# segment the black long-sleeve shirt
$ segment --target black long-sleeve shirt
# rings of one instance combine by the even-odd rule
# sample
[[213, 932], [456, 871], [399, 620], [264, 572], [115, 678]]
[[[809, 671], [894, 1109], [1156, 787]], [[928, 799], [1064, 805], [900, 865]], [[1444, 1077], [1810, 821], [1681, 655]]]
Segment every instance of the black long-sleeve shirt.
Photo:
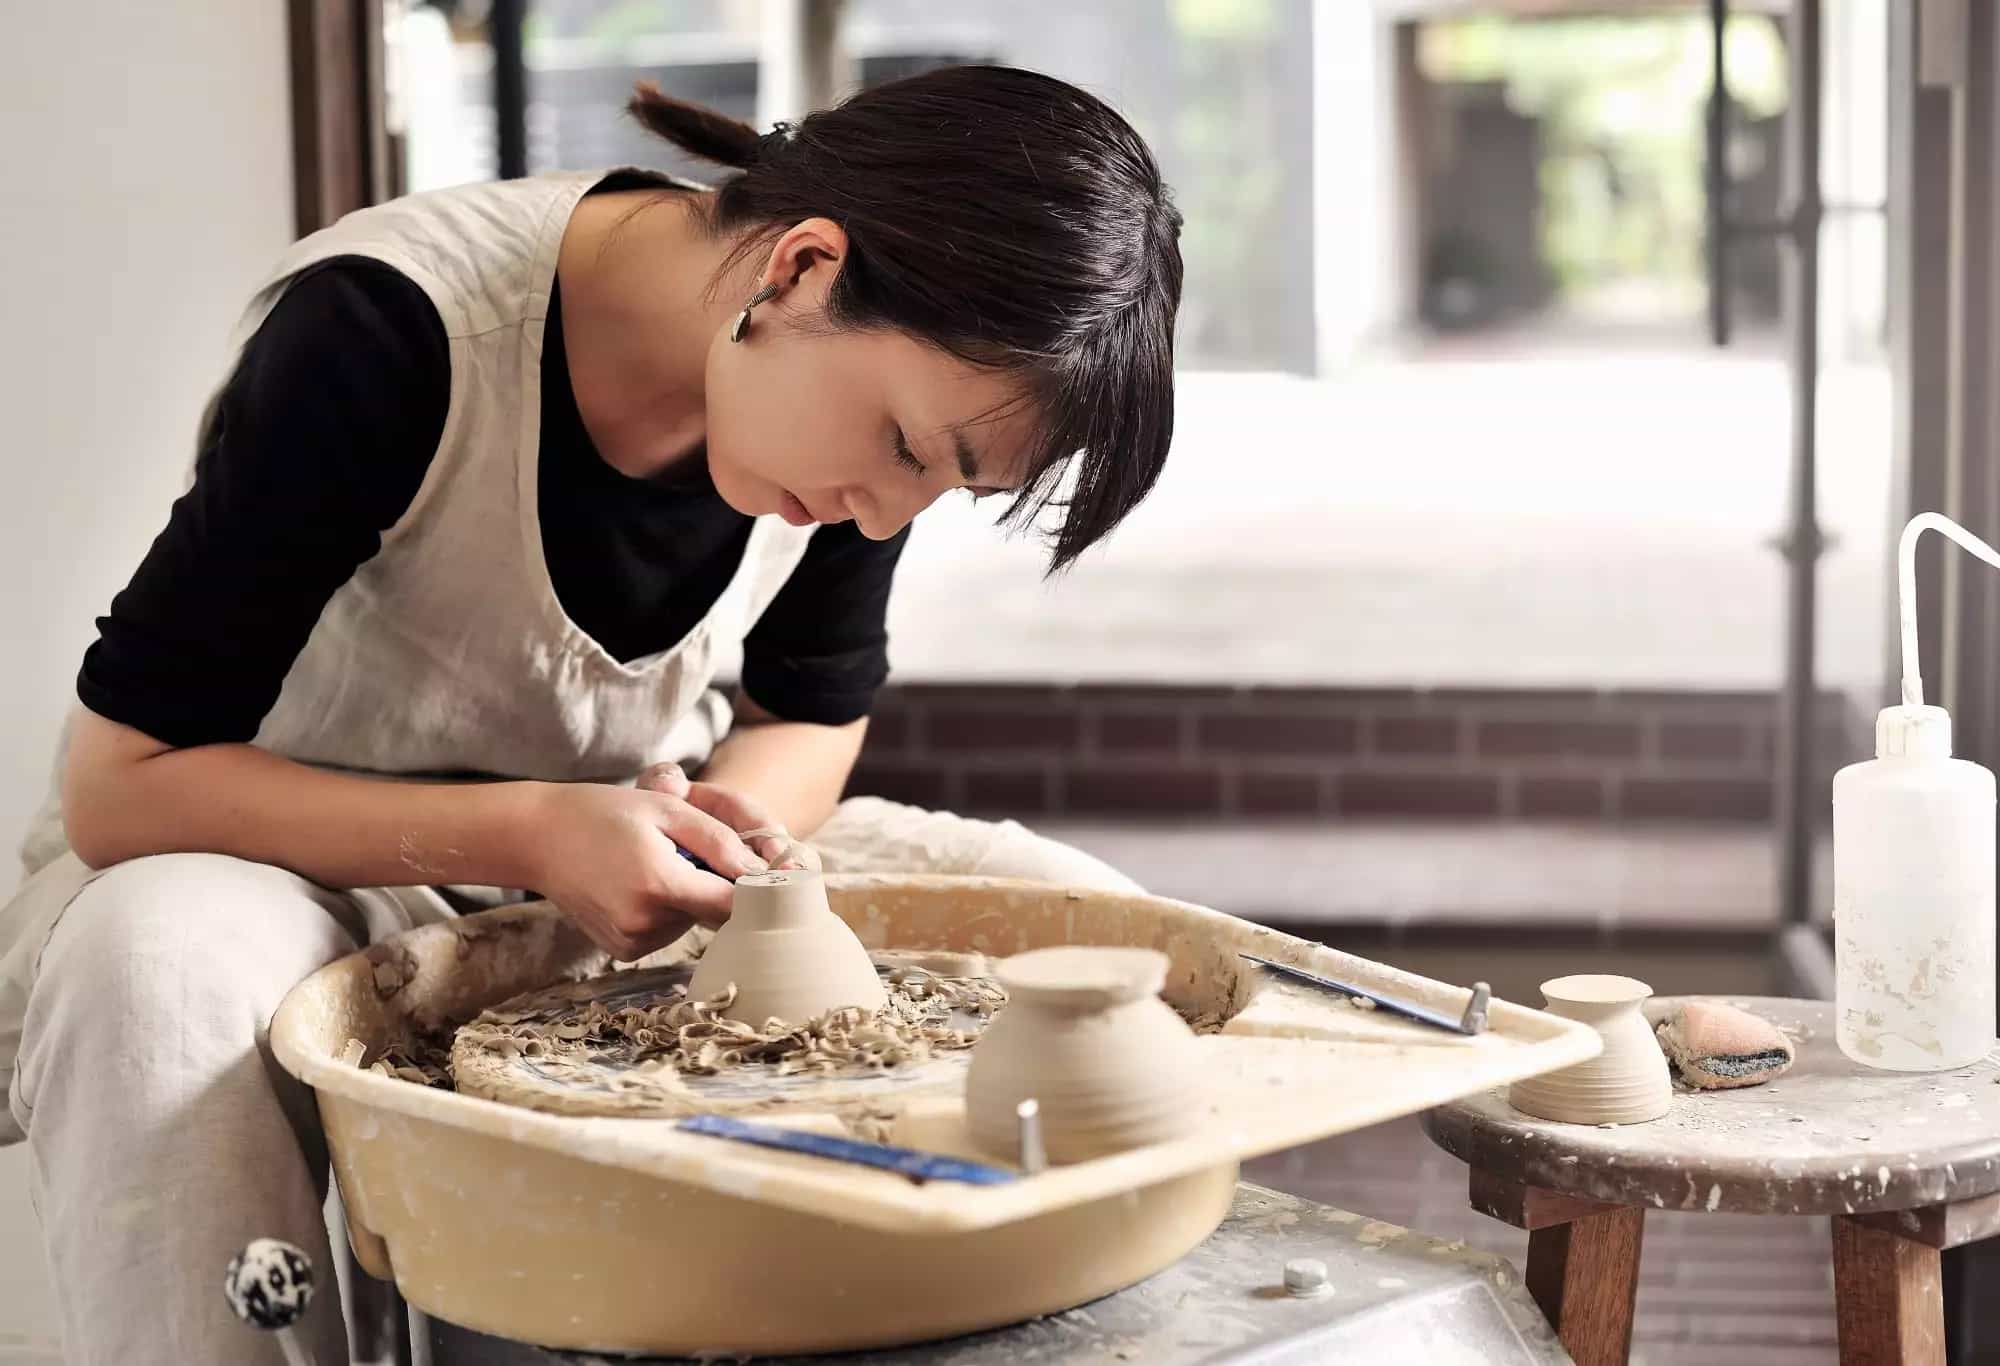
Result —
[[[246, 346], [196, 463], [196, 478], [127, 587], [116, 596], [80, 669], [79, 697], [92, 711], [176, 746], [252, 739], [327, 602], [406, 511], [421, 486], [445, 425], [452, 380], [444, 325], [425, 293], [405, 275], [371, 258], [337, 256], [296, 278]], [[697, 458], [689, 471], [658, 480], [629, 479], [600, 458], [583, 425], [569, 380], [558, 289], [551, 296], [541, 367], [540, 523], [549, 576], [565, 613], [614, 656], [626, 662], [668, 648], [704, 617], [734, 575], [753, 522], [722, 501]], [[836, 725], [865, 716], [887, 672], [886, 605], [905, 536], [872, 543], [850, 523], [819, 527], [797, 569], [745, 639], [742, 684], [753, 701], [780, 718]]]

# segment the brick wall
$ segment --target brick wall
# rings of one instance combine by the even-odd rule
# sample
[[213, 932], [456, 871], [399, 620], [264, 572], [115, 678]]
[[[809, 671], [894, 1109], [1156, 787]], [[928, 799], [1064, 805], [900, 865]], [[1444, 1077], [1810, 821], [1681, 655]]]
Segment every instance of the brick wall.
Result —
[[[1022, 816], [1304, 816], [1752, 822], [1770, 820], [1777, 700], [1769, 693], [1298, 689], [1129, 686], [909, 685], [883, 691], [850, 790], [973, 813]], [[1829, 695], [1821, 704], [1820, 766], [1826, 771], [1867, 754], [1869, 728], [1848, 698]]]

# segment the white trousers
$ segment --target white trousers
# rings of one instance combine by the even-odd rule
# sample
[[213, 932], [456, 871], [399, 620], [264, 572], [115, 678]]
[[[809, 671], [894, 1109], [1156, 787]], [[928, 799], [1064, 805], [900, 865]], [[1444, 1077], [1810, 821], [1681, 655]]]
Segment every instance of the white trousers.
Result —
[[[312, 1093], [277, 1066], [268, 1049], [267, 1023], [284, 993], [313, 970], [383, 935], [453, 911], [452, 898], [427, 890], [332, 892], [283, 870], [214, 854], [145, 857], [94, 874], [69, 854], [38, 872], [0, 914], [0, 957], [27, 964], [19, 989], [0, 993], [0, 1044], [19, 1049], [7, 1089], [9, 1115], [29, 1145], [31, 1190], [43, 1229], [68, 1361], [79, 1366], [129, 1366], [136, 1362], [281, 1363], [278, 1344], [235, 1320], [221, 1292], [228, 1259], [253, 1237], [278, 1237], [304, 1248], [320, 1272], [321, 1292], [300, 1330], [321, 1366], [350, 1361], [323, 1212], [329, 1162]], [[868, 798], [849, 799], [812, 839], [828, 872], [915, 872], [1022, 877], [1111, 890], [1138, 890], [1135, 883], [1093, 857], [1007, 822], [987, 823]]]

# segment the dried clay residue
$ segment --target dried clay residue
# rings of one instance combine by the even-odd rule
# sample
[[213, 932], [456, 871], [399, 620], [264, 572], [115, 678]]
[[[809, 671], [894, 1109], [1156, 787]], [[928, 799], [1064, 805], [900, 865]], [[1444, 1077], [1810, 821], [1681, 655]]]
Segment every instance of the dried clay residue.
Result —
[[[1005, 1001], [1005, 993], [987, 977], [946, 977], [914, 970], [891, 970], [886, 981], [888, 1006], [872, 1013], [855, 1008], [832, 1011], [799, 1025], [773, 1020], [757, 1026], [725, 1017], [734, 989], [707, 1000], [692, 999], [678, 982], [634, 1000], [630, 991], [642, 968], [528, 993], [488, 1010], [456, 1030], [417, 1034], [386, 1049], [370, 1070], [414, 1083], [451, 1089], [455, 1085], [454, 1059], [524, 1057], [557, 1065], [614, 1059], [621, 1068], [667, 1069], [685, 1076], [707, 1076], [738, 1067], [756, 1067], [778, 1076], [890, 1069], [970, 1047], [977, 1033], [952, 1024], [954, 1014], [986, 1019]], [[592, 994], [613, 987], [624, 999], [612, 1005]]]
[[418, 962], [407, 947], [394, 944], [377, 944], [368, 950], [366, 956], [369, 963], [374, 987], [378, 997], [386, 1000], [396, 995], [418, 977]]
[[454, 1087], [448, 1066], [454, 1030], [423, 1032], [390, 1044], [371, 1066], [368, 1070], [404, 1081], [448, 1090]]
[[[385, 1049], [369, 1070], [415, 1084], [456, 1090], [462, 1070], [475, 1067], [485, 1079], [509, 1059], [531, 1059], [543, 1075], [567, 1074], [570, 1068], [614, 1068], [642, 1091], [672, 1086], [671, 1077], [706, 1077], [742, 1070], [773, 1077], [881, 1073], [967, 1050], [976, 1042], [983, 1023], [1006, 1002], [1005, 991], [988, 976], [947, 976], [909, 966], [889, 966], [884, 974], [888, 1005], [873, 1013], [854, 1008], [832, 1011], [798, 1025], [772, 1019], [759, 1026], [726, 1018], [733, 990], [704, 1001], [688, 996], [681, 969], [627, 969], [516, 996], [455, 1029], [417, 1032]], [[1200, 1034], [1220, 1029], [1219, 1016], [1199, 1015], [1187, 1021]], [[515, 1098], [492, 1090], [488, 1081], [475, 1089], [495, 1099]], [[659, 981], [658, 991], [644, 990], [648, 976]]]

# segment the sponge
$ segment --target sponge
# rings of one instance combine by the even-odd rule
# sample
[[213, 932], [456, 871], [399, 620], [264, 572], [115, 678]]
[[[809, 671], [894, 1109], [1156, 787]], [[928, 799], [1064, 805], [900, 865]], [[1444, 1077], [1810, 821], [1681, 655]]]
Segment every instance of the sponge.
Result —
[[1680, 1006], [1658, 1024], [1655, 1037], [1684, 1082], [1697, 1089], [1719, 1089], [1755, 1086], [1782, 1074], [1795, 1062], [1795, 1047], [1781, 1030], [1758, 1016], [1719, 1002], [1694, 999]]

